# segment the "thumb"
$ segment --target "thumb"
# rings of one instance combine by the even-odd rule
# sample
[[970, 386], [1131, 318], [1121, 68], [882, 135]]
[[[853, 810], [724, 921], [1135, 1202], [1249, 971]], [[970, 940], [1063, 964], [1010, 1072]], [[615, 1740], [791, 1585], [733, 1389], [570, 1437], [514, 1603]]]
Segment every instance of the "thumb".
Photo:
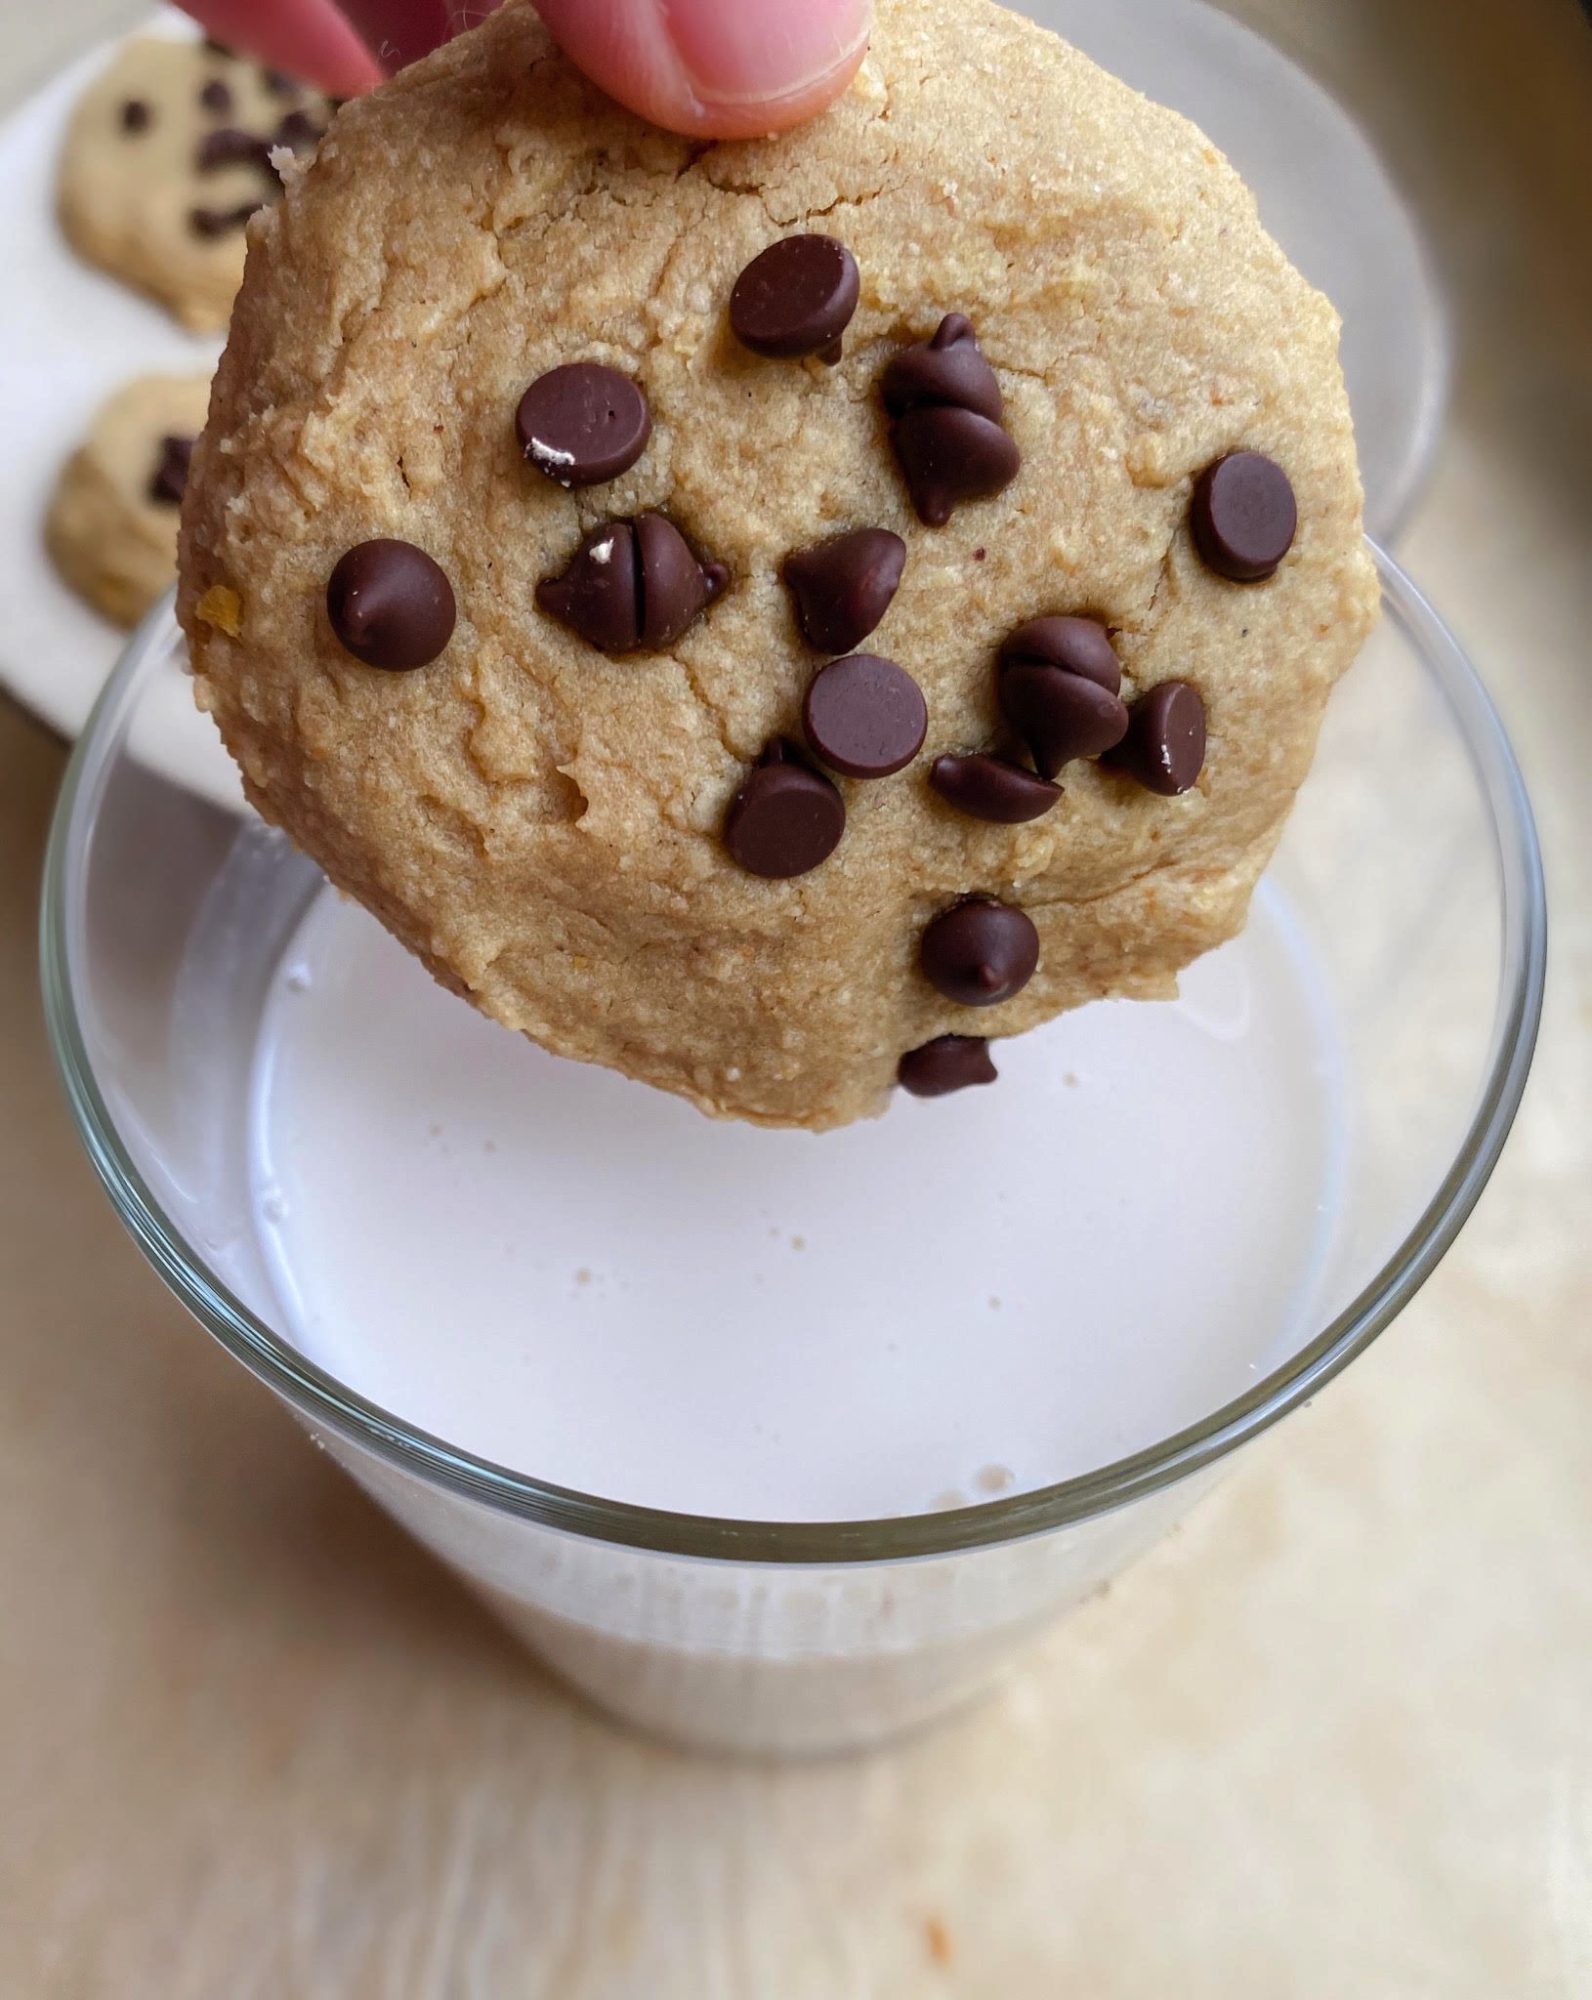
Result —
[[793, 126], [818, 113], [845, 89], [866, 52], [872, 0], [534, 0], [543, 19], [568, 56], [607, 93], [651, 122], [688, 135], [715, 138], [758, 137]]

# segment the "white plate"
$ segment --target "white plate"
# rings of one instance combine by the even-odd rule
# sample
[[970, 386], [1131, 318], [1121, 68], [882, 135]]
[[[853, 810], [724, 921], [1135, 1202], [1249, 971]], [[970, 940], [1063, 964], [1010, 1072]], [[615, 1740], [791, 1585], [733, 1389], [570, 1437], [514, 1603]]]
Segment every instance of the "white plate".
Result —
[[[1194, 0], [1030, 0], [1027, 10], [1138, 87], [1187, 113], [1206, 129], [1256, 188], [1265, 220], [1300, 267], [1336, 301], [1345, 318], [1344, 363], [1357, 420], [1371, 527], [1385, 537], [1400, 521], [1425, 471], [1440, 423], [1448, 373], [1442, 316], [1409, 218], [1359, 129], [1318, 86], [1250, 30]], [[41, 524], [53, 480], [98, 403], [135, 373], [202, 369], [214, 363], [220, 342], [186, 333], [160, 308], [74, 257], [53, 215], [55, 163], [69, 111], [84, 83], [109, 56], [108, 46], [73, 64], [0, 126], [0, 182], [9, 197], [0, 211], [0, 429], [9, 458], [0, 493], [0, 683], [64, 735], [75, 736], [121, 647], [122, 635], [67, 591], [42, 553]], [[182, 677], [173, 672], [168, 700], [149, 708], [137, 750], [152, 767], [207, 796], [237, 803], [238, 784], [208, 721], [196, 712]], [[183, 17], [165, 9], [150, 25], [161, 32], [192, 33]]]

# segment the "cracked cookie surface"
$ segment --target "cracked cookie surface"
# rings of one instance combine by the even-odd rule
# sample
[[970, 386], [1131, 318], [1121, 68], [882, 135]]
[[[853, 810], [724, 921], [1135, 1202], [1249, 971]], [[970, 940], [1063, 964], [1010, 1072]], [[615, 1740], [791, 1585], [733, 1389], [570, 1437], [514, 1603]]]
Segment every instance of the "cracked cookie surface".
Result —
[[[1311, 755], [1326, 695], [1364, 638], [1375, 600], [1333, 313], [1263, 234], [1249, 192], [1191, 125], [1136, 96], [1045, 32], [983, 0], [885, 0], [870, 55], [847, 97], [810, 127], [776, 141], [700, 146], [649, 129], [608, 103], [557, 57], [529, 6], [517, 1], [340, 117], [314, 162], [252, 226], [249, 267], [185, 506], [182, 605], [200, 695], [240, 763], [251, 798], [459, 993], [560, 1054], [606, 1063], [726, 1115], [821, 1129], [881, 1109], [904, 1053], [947, 1035], [1007, 1036], [1100, 995], [1165, 996], [1187, 960], [1236, 931]], [[791, 553], [865, 526], [906, 542], [905, 572], [867, 647], [906, 668], [928, 704], [927, 740], [908, 768], [870, 782], [843, 778], [845, 837], [821, 865], [786, 881], [745, 873], [724, 848], [725, 814], [770, 742], [800, 735], [804, 695], [825, 658], [805, 642], [780, 572]], [[936, 759], [1001, 747], [994, 660], [1014, 626], [1049, 614], [1087, 614], [1111, 627], [1127, 701], [1174, 677], [1199, 689], [1209, 736], [1195, 786], [1165, 798], [1090, 760], [1066, 764], [1052, 809], [1020, 825], [968, 818], [928, 782]], [[904, 489], [878, 387], [887, 363], [955, 311], [973, 319], [1023, 462], [1012, 484], [926, 528]], [[654, 510], [729, 569], [729, 588], [665, 651], [610, 657], [537, 609], [536, 590], [602, 522]], [[379, 536], [410, 541], [442, 565], [458, 607], [447, 648], [419, 672], [379, 673], [342, 649], [326, 618], [326, 580], [347, 549]], [[737, 274], [773, 241], [809, 229], [844, 240], [861, 276], [840, 362], [761, 358], [735, 340], [726, 311]], [[607, 484], [568, 491], [525, 462], [514, 430], [518, 401], [543, 372], [576, 360], [614, 367], [643, 388], [653, 429], [641, 459]], [[1244, 449], [1277, 461], [1298, 500], [1298, 535], [1273, 577], [1239, 585], [1204, 567], [1187, 528], [1194, 482], [1216, 459]], [[970, 896], [1019, 907], [1038, 929], [1039, 966], [1020, 993], [975, 1012], [946, 998], [920, 969], [920, 939], [934, 917]]]

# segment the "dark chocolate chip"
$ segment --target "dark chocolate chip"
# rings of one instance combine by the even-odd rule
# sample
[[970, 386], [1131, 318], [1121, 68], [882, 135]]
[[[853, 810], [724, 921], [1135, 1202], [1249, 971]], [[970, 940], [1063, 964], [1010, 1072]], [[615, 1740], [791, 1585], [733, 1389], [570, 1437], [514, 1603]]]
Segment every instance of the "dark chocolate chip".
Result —
[[212, 77], [205, 82], [198, 94], [198, 101], [203, 108], [219, 115], [229, 113], [233, 107], [233, 93], [229, 85], [219, 77]]
[[788, 557], [782, 573], [795, 601], [797, 620], [808, 643], [827, 654], [850, 652], [880, 624], [899, 586], [907, 557], [902, 538], [882, 528], [863, 528], [843, 533]]
[[317, 144], [324, 134], [324, 127], [305, 110], [296, 109], [289, 112], [279, 121], [272, 144], [288, 146], [296, 152], [304, 150]]
[[596, 484], [616, 478], [639, 460], [651, 435], [651, 421], [647, 401], [635, 382], [617, 370], [597, 363], [578, 362], [555, 367], [538, 377], [521, 397], [516, 416], [517, 435], [525, 458], [547, 477], [566, 488]]
[[902, 1055], [897, 1071], [899, 1084], [912, 1095], [924, 1098], [940, 1097], [971, 1086], [991, 1084], [998, 1080], [987, 1042], [983, 1038], [947, 1034]]
[[999, 494], [1014, 479], [1022, 463], [1017, 446], [1001, 426], [972, 411], [942, 406], [926, 406], [910, 411], [895, 424], [891, 438], [916, 512], [926, 525], [942, 526], [958, 504]]
[[1230, 581], [1247, 582], [1263, 580], [1274, 572], [1291, 547], [1297, 528], [1297, 505], [1290, 482], [1281, 467], [1261, 453], [1240, 450], [1209, 465], [1196, 482], [1189, 514], [1195, 546], [1206, 566]]
[[184, 494], [196, 441], [193, 436], [166, 435], [159, 441], [159, 457], [147, 489], [149, 499], [158, 504], [180, 505]]
[[725, 589], [730, 578], [725, 566], [714, 561], [700, 562], [680, 532], [661, 514], [649, 511], [635, 520], [638, 567], [640, 642], [645, 648], [660, 649], [672, 644]]
[[1001, 824], [1018, 824], [1035, 820], [1050, 810], [1062, 795], [1061, 788], [1006, 760], [985, 754], [944, 755], [936, 760], [930, 771], [930, 784], [952, 807], [974, 818]]
[[894, 418], [924, 406], [944, 406], [970, 410], [997, 424], [1002, 419], [1003, 399], [995, 373], [983, 354], [970, 321], [962, 314], [947, 314], [931, 339], [908, 347], [892, 359], [882, 376], [881, 391], [887, 412]]
[[840, 360], [841, 337], [856, 311], [861, 284], [855, 260], [844, 244], [824, 235], [804, 234], [783, 239], [769, 247], [743, 269], [732, 291], [729, 310], [733, 332], [745, 347], [762, 356], [780, 358], [817, 354], [830, 363]]
[[700, 563], [677, 529], [661, 515], [649, 512], [633, 520], [609, 521], [588, 532], [561, 577], [543, 579], [535, 593], [541, 608], [602, 650], [614, 654], [665, 647], [677, 639], [726, 586], [729, 574], [720, 563]]
[[994, 372], [983, 355], [970, 322], [961, 314], [946, 315], [933, 337], [898, 354], [884, 371], [880, 393], [892, 418], [892, 443], [916, 511], [928, 526], [944, 525], [957, 504], [998, 494], [1016, 475], [1022, 462], [1017, 447], [1001, 425], [1002, 397]]
[[120, 108], [120, 124], [123, 131], [129, 134], [138, 134], [148, 129], [152, 121], [151, 107], [145, 100], [129, 99], [123, 102]]
[[303, 87], [295, 77], [278, 69], [263, 67], [260, 72], [260, 80], [263, 87], [269, 94], [280, 98], [291, 99], [299, 97], [302, 93]]
[[634, 650], [640, 643], [639, 602], [639, 572], [633, 523], [622, 520], [603, 523], [587, 533], [561, 577], [542, 579], [535, 594], [540, 607], [601, 650], [616, 654]]
[[1039, 963], [1039, 936], [1025, 912], [991, 898], [978, 898], [959, 904], [934, 919], [925, 930], [920, 947], [920, 962], [925, 975], [943, 996], [962, 1005], [992, 1006], [1009, 999], [1025, 987]]
[[249, 165], [269, 172], [271, 143], [270, 139], [233, 127], [218, 127], [205, 134], [200, 140], [195, 153], [195, 167], [202, 173], [212, 172], [234, 165]]
[[1002, 669], [997, 687], [1002, 714], [1027, 745], [1040, 775], [1050, 780], [1073, 758], [1097, 756], [1121, 741], [1128, 727], [1128, 710], [1119, 696], [1080, 675], [1049, 666], [1014, 665]]
[[1152, 688], [1132, 705], [1128, 733], [1106, 761], [1152, 791], [1165, 796], [1177, 796], [1193, 787], [1203, 767], [1206, 744], [1205, 708], [1200, 694], [1190, 683], [1171, 679]]
[[263, 201], [243, 202], [230, 209], [197, 207], [190, 210], [188, 217], [189, 226], [196, 235], [207, 238], [215, 238], [245, 227], [252, 215], [265, 205]]
[[1056, 667], [1078, 674], [1116, 695], [1121, 689], [1121, 667], [1104, 624], [1082, 616], [1054, 616], [1034, 619], [1017, 628], [1002, 644], [999, 655], [1001, 665], [1039, 665]]
[[841, 839], [845, 825], [845, 805], [835, 785], [794, 758], [787, 746], [777, 741], [769, 746], [730, 806], [723, 834], [730, 855], [748, 872], [769, 879], [786, 879], [809, 872], [829, 857]]
[[408, 671], [428, 664], [442, 653], [454, 630], [456, 611], [454, 593], [445, 572], [428, 554], [406, 541], [380, 537], [354, 546], [339, 559], [329, 579], [325, 600], [332, 628], [345, 649], [369, 666], [391, 671]]
[[829, 664], [811, 682], [804, 702], [803, 723], [810, 747], [832, 768], [855, 779], [879, 779], [902, 769], [919, 753], [927, 730], [927, 707], [917, 682], [890, 659], [857, 653]]

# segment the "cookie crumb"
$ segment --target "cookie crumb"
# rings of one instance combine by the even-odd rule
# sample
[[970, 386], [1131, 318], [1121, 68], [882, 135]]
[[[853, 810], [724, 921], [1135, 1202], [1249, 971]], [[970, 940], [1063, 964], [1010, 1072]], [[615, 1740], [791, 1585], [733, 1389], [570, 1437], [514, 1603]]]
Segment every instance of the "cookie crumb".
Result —
[[234, 638], [240, 637], [242, 630], [242, 601], [235, 591], [226, 586], [217, 584], [207, 589], [197, 604], [195, 614], [199, 621]]
[[936, 1965], [947, 1968], [951, 1963], [954, 1955], [952, 1942], [949, 1931], [943, 1920], [936, 1916], [930, 1916], [925, 1921], [925, 1935], [929, 1956]]

